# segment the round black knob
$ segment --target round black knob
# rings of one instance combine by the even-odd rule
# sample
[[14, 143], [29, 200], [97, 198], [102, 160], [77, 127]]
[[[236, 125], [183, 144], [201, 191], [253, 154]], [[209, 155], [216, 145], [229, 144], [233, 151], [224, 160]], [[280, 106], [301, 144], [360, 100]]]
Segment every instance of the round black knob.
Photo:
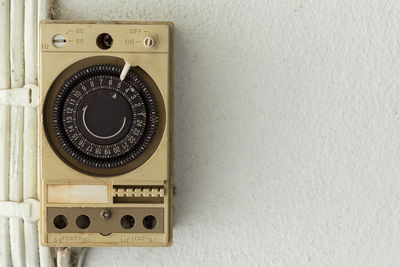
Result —
[[157, 128], [158, 116], [156, 103], [150, 89], [140, 78], [136, 73], [131, 70], [122, 82], [119, 77], [123, 68], [113, 65], [95, 65], [79, 71], [70, 77], [66, 81], [57, 92], [55, 97], [49, 102], [52, 121], [49, 127], [54, 132], [56, 147], [65, 158], [76, 167], [88, 166], [92, 168], [104, 169], [121, 167], [133, 161], [141, 155], [150, 144]]

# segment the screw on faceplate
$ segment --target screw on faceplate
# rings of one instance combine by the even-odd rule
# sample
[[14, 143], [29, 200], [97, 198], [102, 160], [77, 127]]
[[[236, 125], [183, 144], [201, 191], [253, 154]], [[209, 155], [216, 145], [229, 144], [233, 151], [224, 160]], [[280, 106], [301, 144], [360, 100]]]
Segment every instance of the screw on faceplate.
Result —
[[58, 48], [61, 48], [65, 46], [66, 42], [66, 38], [62, 35], [60, 34], [58, 34], [54, 36], [52, 41], [54, 46]]
[[111, 217], [111, 213], [110, 210], [106, 209], [104, 210], [102, 210], [100, 214], [101, 218], [105, 220], [109, 219]]
[[148, 48], [149, 48], [153, 47], [155, 43], [155, 39], [153, 37], [149, 36], [145, 38], [143, 42], [144, 46]]

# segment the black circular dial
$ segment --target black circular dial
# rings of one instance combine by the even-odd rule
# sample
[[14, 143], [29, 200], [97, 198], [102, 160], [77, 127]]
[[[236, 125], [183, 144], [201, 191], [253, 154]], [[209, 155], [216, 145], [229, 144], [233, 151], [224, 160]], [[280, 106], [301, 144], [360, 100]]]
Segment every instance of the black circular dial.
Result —
[[94, 65], [80, 71], [69, 77], [57, 92], [51, 107], [52, 128], [55, 134], [56, 141], [63, 150], [61, 154], [65, 154], [79, 163], [94, 168], [115, 168], [123, 166], [133, 161], [143, 153], [150, 144], [157, 128], [158, 119], [156, 103], [149, 87], [133, 71], [129, 72], [124, 80], [120, 80], [121, 67], [113, 65]]

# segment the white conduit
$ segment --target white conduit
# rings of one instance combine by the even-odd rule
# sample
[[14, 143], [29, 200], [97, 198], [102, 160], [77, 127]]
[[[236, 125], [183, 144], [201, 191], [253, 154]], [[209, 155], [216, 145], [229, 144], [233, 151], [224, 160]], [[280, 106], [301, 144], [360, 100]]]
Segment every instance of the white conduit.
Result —
[[[0, 201], [5, 201], [9, 199], [9, 143], [10, 121], [10, 107], [5, 105], [0, 105]], [[0, 11], [0, 89], [6, 89], [11, 87], [10, 80], [10, 51], [9, 47], [10, 43], [10, 27], [9, 0], [1, 0]], [[9, 229], [9, 219], [6, 217], [0, 217], [0, 262], [5, 266], [11, 266], [11, 255]]]
[[[24, 110], [22, 106], [11, 106], [10, 149], [10, 162], [9, 185], [9, 201], [22, 201], [22, 170], [23, 134]], [[19, 87], [23, 87], [24, 83], [24, 33], [24, 0], [12, 0], [10, 3], [10, 50], [11, 78], [11, 88]], [[13, 217], [8, 220], [10, 220], [10, 235], [11, 253], [12, 265], [15, 267], [20, 267], [24, 266], [25, 261], [24, 238], [23, 228], [24, 228], [23, 219]]]
[[37, 200], [39, 196], [38, 184], [37, 153], [37, 97], [38, 93], [37, 82], [37, 39], [38, 19], [49, 19], [49, 0], [0, 0], [0, 137], [0, 267], [39, 266], [48, 267], [53, 266], [53, 259], [49, 248], [39, 246], [38, 234], [39, 204]]

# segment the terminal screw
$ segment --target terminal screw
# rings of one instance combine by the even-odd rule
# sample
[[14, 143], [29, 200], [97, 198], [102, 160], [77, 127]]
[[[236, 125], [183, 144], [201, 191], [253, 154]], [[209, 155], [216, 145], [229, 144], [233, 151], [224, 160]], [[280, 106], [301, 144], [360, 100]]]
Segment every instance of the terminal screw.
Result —
[[101, 218], [105, 220], [109, 219], [111, 217], [111, 213], [110, 210], [106, 209], [104, 210], [102, 210], [100, 214]]
[[154, 46], [156, 41], [155, 40], [153, 37], [149, 36], [144, 39], [143, 43], [145, 47], [150, 48]]

